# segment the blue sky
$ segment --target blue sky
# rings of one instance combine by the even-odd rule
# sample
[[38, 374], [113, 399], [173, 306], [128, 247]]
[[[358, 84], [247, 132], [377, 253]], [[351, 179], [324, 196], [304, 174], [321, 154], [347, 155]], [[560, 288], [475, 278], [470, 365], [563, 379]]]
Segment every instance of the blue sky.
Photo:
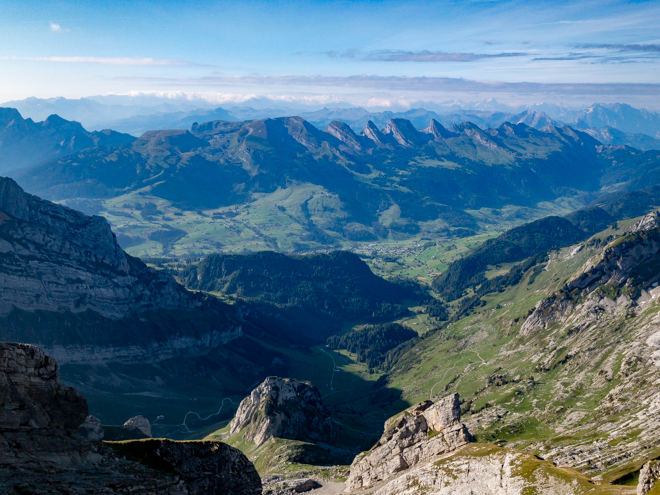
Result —
[[476, 100], [493, 97], [503, 101], [553, 101], [560, 102], [627, 101], [657, 108], [660, 82], [660, 3], [649, 1], [627, 2], [606, 0], [574, 2], [468, 1], [296, 1], [196, 2], [146, 1], [82, 2], [60, 1], [39, 2], [6, 0], [0, 3], [0, 101], [33, 97], [75, 97], [133, 92], [172, 92], [198, 95], [223, 101], [238, 101], [249, 96], [269, 96], [293, 101], [334, 102], [368, 105], [409, 104], [416, 101]]

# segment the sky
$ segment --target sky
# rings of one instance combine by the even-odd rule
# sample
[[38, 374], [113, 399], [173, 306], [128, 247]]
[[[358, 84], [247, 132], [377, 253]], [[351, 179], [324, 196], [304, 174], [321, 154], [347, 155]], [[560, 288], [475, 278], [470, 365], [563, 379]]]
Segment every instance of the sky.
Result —
[[411, 1], [190, 1], [56, 1], [4, 0], [0, 4], [0, 101], [18, 100], [32, 96], [77, 98], [95, 95], [140, 93], [213, 99], [220, 103], [258, 96], [312, 104], [351, 104], [375, 107], [411, 106], [418, 102], [466, 101], [493, 98], [511, 104], [547, 101], [574, 105], [602, 101], [621, 101], [651, 108], [660, 107], [660, 2], [654, 1]]

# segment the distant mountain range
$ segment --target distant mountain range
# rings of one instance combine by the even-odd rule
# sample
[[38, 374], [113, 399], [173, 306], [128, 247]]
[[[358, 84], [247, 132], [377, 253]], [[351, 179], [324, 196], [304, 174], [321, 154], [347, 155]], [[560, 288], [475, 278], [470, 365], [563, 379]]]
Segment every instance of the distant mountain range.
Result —
[[[369, 120], [359, 135], [343, 122], [333, 121], [322, 131], [298, 116], [240, 122], [214, 121], [193, 125], [191, 130], [150, 131], [131, 143], [112, 148], [90, 148], [15, 174], [15, 178], [31, 192], [84, 209], [87, 202], [113, 219], [125, 247], [159, 242], [165, 251], [190, 252], [196, 243], [207, 253], [225, 245], [239, 245], [246, 249], [308, 250], [351, 242], [424, 235], [468, 234], [480, 229], [473, 210], [500, 209], [506, 206], [533, 207], [540, 202], [599, 193], [613, 189], [640, 188], [659, 181], [660, 152], [604, 146], [588, 134], [566, 127], [548, 126], [538, 130], [525, 124], [505, 123], [485, 131], [469, 121], [446, 128], [434, 119], [421, 131], [409, 120], [394, 118], [381, 128]], [[527, 113], [519, 116], [539, 125], [548, 117]], [[195, 212], [195, 219], [180, 217], [185, 212]], [[246, 235], [256, 243], [248, 249]]]
[[111, 147], [131, 143], [136, 139], [132, 136], [109, 130], [88, 132], [78, 123], [65, 120], [56, 115], [52, 115], [42, 122], [35, 122], [31, 119], [23, 119], [17, 110], [9, 108], [0, 108], [0, 173], [31, 166], [59, 157], [66, 156], [86, 148], [99, 147]]
[[36, 120], [44, 120], [53, 114], [82, 123], [85, 127], [93, 130], [110, 129], [138, 136], [149, 130], [162, 129], [190, 129], [192, 124], [215, 120], [244, 121], [298, 115], [321, 129], [335, 119], [346, 123], [356, 131], [361, 130], [370, 119], [379, 127], [384, 127], [391, 118], [405, 118], [419, 128], [425, 127], [432, 118], [447, 127], [457, 123], [469, 121], [484, 129], [498, 126], [505, 122], [526, 124], [539, 129], [547, 125], [568, 125], [581, 130], [611, 128], [627, 134], [609, 138], [607, 133], [602, 134], [604, 144], [627, 145], [645, 150], [658, 148], [657, 142], [647, 138], [660, 139], [660, 113], [632, 107], [626, 104], [595, 104], [587, 108], [576, 109], [548, 103], [511, 107], [492, 100], [468, 103], [456, 102], [441, 104], [422, 103], [407, 111], [371, 110], [359, 107], [338, 106], [316, 109], [310, 106], [290, 104], [267, 98], [254, 98], [240, 103], [226, 102], [221, 106], [205, 99], [147, 95], [111, 95], [74, 99], [56, 98], [46, 99], [30, 98], [5, 103], [0, 106], [15, 108], [23, 115]]

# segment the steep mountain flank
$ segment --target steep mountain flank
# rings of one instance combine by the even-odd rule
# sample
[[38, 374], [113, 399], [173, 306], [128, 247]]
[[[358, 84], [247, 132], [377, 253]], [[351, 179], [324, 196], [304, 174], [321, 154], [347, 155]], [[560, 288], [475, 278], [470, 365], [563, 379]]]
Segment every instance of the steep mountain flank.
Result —
[[322, 342], [333, 332], [338, 331], [344, 322], [358, 320], [382, 321], [407, 314], [405, 300], [419, 300], [421, 296], [415, 293], [414, 286], [405, 286], [387, 281], [373, 274], [368, 266], [356, 255], [342, 250], [326, 254], [291, 256], [273, 252], [261, 252], [245, 255], [209, 255], [196, 265], [186, 269], [181, 274], [181, 280], [190, 288], [239, 297], [241, 302], [237, 304], [241, 309], [244, 318], [266, 328], [271, 328], [280, 335], [296, 336], [307, 341]]
[[[82, 388], [97, 416], [106, 424], [120, 424], [129, 417], [141, 414], [154, 418], [165, 413], [184, 416], [189, 407], [185, 400], [169, 402], [164, 409], [159, 396], [212, 397], [214, 410], [217, 394], [243, 393], [247, 386], [271, 374], [286, 371], [286, 358], [276, 351], [263, 347], [260, 342], [269, 338], [237, 314], [236, 309], [213, 298], [190, 292], [164, 272], [151, 269], [139, 260], [128, 255], [120, 248], [106, 220], [101, 217], [92, 217], [27, 194], [10, 179], [0, 179], [0, 286], [3, 296], [0, 306], [0, 338], [39, 345], [60, 362], [65, 380]], [[254, 341], [245, 335], [251, 332], [262, 335], [260, 341]], [[108, 403], [109, 394], [117, 399]]]
[[175, 442], [168, 440], [157, 440], [126, 442], [110, 446], [81, 438], [74, 432], [87, 416], [86, 400], [74, 389], [60, 385], [57, 362], [36, 347], [24, 344], [0, 343], [0, 390], [3, 396], [0, 411], [0, 491], [9, 494], [42, 493], [93, 493], [191, 495], [199, 494], [256, 495], [261, 493], [261, 482], [252, 464], [240, 451], [219, 442]]
[[110, 130], [88, 132], [79, 123], [65, 120], [56, 115], [52, 115], [42, 122], [35, 122], [30, 119], [24, 119], [16, 109], [10, 108], [0, 108], [0, 173], [24, 168], [57, 158], [69, 155], [86, 148], [101, 147], [113, 147], [131, 143], [136, 139], [129, 135], [120, 133]]
[[15, 308], [27, 311], [46, 311], [79, 313], [92, 310], [108, 318], [122, 318], [133, 312], [141, 312], [154, 309], [192, 309], [201, 306], [201, 301], [175, 282], [173, 278], [148, 269], [141, 261], [128, 255], [119, 247], [107, 221], [99, 216], [90, 217], [74, 210], [57, 205], [25, 193], [12, 179], [0, 178], [0, 250], [2, 254], [0, 284], [3, 295], [0, 311], [4, 317]]
[[[198, 295], [189, 292], [168, 275], [149, 269], [141, 261], [126, 254], [119, 246], [106, 220], [101, 217], [91, 217], [25, 193], [12, 179], [0, 179], [0, 285], [3, 295], [0, 326], [4, 338], [33, 342], [48, 347], [61, 359], [68, 361], [80, 359], [84, 362], [110, 358], [103, 353], [131, 359], [150, 354], [163, 356], [183, 350], [188, 354], [195, 347], [219, 345], [240, 335], [241, 324], [227, 307], [217, 301], [205, 301]], [[155, 313], [170, 314], [170, 322], [164, 321], [158, 329], [133, 316], [137, 314], [149, 315]], [[76, 357], [75, 347], [92, 345], [121, 347], [112, 351], [89, 350], [88, 355]], [[35, 329], [29, 315], [40, 314], [45, 321]], [[192, 312], [190, 325], [182, 325], [185, 314]], [[204, 314], [216, 320], [203, 325]], [[94, 322], [85, 330], [84, 320]], [[133, 333], [141, 325], [144, 332]], [[223, 319], [225, 323], [224, 328], [217, 326]], [[66, 315], [81, 315], [72, 318]], [[105, 329], [112, 333], [101, 333]]]
[[476, 287], [486, 282], [486, 278], [483, 273], [489, 265], [494, 265], [521, 260], [548, 250], [570, 245], [588, 236], [588, 233], [575, 226], [571, 221], [560, 217], [550, 216], [512, 229], [494, 239], [487, 241], [467, 256], [452, 263], [447, 270], [433, 280], [433, 288], [449, 301], [460, 298], [468, 287]]
[[403, 399], [413, 402], [445, 392], [459, 392], [465, 401], [461, 406], [464, 422], [479, 442], [492, 441], [510, 448], [529, 450], [561, 467], [569, 467], [608, 482], [634, 479], [644, 463], [660, 456], [658, 365], [658, 261], [660, 257], [659, 214], [653, 213], [640, 220], [620, 222], [578, 244], [550, 251], [546, 256], [512, 266], [510, 271], [522, 267], [518, 282], [493, 293], [480, 294], [481, 304], [470, 314], [453, 321], [434, 334], [426, 336], [391, 363], [387, 379], [390, 386], [404, 389]]

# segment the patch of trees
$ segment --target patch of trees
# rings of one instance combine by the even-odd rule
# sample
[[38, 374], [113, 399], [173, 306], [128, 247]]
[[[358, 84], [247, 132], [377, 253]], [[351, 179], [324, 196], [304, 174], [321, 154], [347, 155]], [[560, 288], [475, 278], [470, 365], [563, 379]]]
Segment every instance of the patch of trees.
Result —
[[327, 346], [331, 349], [344, 349], [357, 355], [357, 361], [367, 364], [370, 370], [387, 365], [386, 358], [389, 352], [402, 344], [418, 337], [418, 333], [394, 322], [385, 324], [370, 325], [358, 330], [354, 330], [340, 336], [331, 336], [327, 341]]
[[195, 266], [185, 268], [179, 274], [188, 288], [235, 296], [241, 299], [244, 317], [284, 338], [302, 339], [309, 344], [323, 342], [328, 336], [338, 332], [345, 321], [361, 320], [375, 323], [394, 319], [409, 314], [405, 301], [419, 301], [427, 298], [415, 283], [408, 281], [404, 283], [388, 281], [375, 275], [357, 255], [345, 251], [301, 256], [289, 256], [274, 252], [265, 251], [246, 255], [210, 255]]

